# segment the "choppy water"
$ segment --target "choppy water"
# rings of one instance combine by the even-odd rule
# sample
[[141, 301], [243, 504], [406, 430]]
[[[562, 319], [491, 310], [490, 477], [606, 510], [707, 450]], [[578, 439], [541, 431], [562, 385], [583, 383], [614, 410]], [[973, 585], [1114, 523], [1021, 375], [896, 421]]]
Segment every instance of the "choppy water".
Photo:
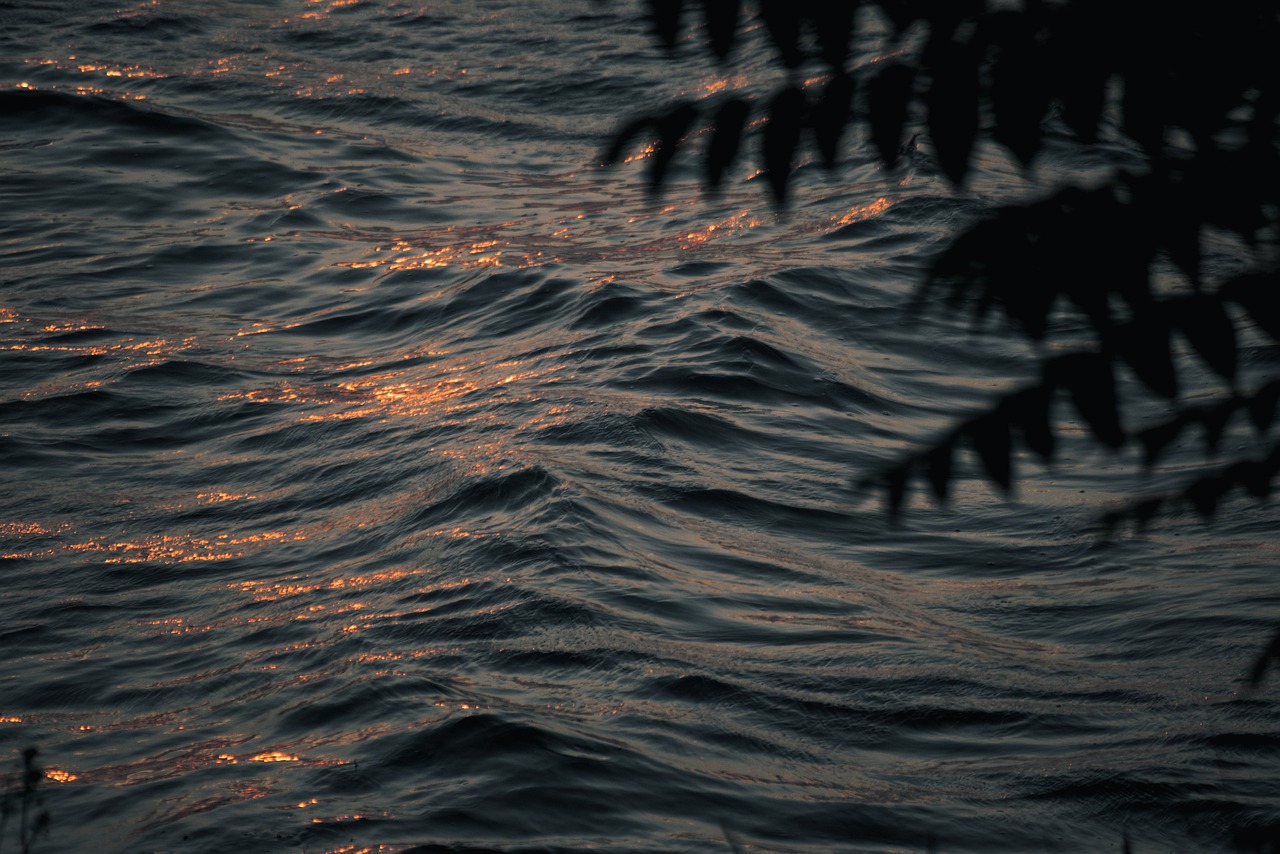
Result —
[[[1277, 615], [1275, 511], [1240, 502], [1209, 529], [1189, 514], [1162, 518], [1147, 535], [1103, 544], [1085, 530], [1100, 504], [1133, 488], [1133, 456], [1109, 457], [1081, 443], [1047, 474], [1031, 463], [1017, 504], [966, 478], [951, 509], [920, 506], [897, 524], [851, 492], [852, 478], [910, 447], [1028, 370], [1017, 338], [975, 335], [941, 312], [908, 320], [901, 307], [935, 250], [974, 212], [1027, 186], [1005, 159], [984, 154], [973, 194], [957, 198], [923, 158], [908, 172], [888, 177], [856, 146], [838, 184], [803, 168], [790, 214], [779, 218], [746, 173], [717, 199], [701, 198], [688, 181], [657, 202], [643, 195], [643, 158], [610, 172], [595, 166], [608, 134], [631, 112], [765, 68], [759, 57], [719, 71], [692, 49], [664, 57], [629, 4], [320, 0], [184, 3], [155, 0], [119, 8], [89, 2], [0, 3], [0, 554], [0, 747], [41, 747], [53, 834], [36, 850], [225, 851], [393, 851], [432, 843], [450, 851], [730, 851], [872, 851], [1025, 851], [1117, 850], [1126, 831], [1140, 850], [1221, 850], [1238, 830], [1279, 820], [1280, 719], [1275, 680], [1249, 694], [1241, 678]], [[1064, 148], [1048, 166], [1065, 174], [1096, 164]], [[1187, 439], [1183, 465], [1199, 461], [1198, 439]], [[1274, 351], [1253, 348], [1251, 364], [1274, 363]]]

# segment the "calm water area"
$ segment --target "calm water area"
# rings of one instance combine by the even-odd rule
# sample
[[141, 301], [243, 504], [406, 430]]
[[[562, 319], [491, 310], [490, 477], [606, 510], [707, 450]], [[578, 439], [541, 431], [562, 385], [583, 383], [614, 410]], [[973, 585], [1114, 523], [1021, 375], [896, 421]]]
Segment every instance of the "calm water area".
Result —
[[[97, 3], [0, 1], [0, 770], [38, 746], [52, 831], [33, 850], [168, 852], [573, 852], [1051, 852], [1119, 851], [1126, 833], [1137, 851], [1228, 851], [1240, 830], [1280, 823], [1280, 678], [1249, 691], [1243, 679], [1280, 615], [1275, 508], [1232, 500], [1211, 526], [1181, 510], [1106, 542], [1091, 527], [1101, 509], [1151, 485], [1134, 450], [1112, 455], [1089, 442], [1063, 402], [1063, 453], [1052, 468], [1026, 458], [1012, 501], [993, 491], [966, 457], [947, 508], [919, 496], [896, 522], [852, 485], [1031, 374], [1035, 351], [1015, 333], [974, 330], [953, 312], [903, 310], [933, 256], [978, 213], [1136, 156], [1118, 140], [1087, 152], [1054, 143], [1032, 183], [995, 148], [979, 150], [971, 189], [956, 194], [923, 151], [895, 174], [851, 135], [840, 173], [805, 159], [784, 215], [746, 163], [716, 197], [699, 191], [694, 161], [678, 161], [667, 193], [648, 197], [642, 144], [613, 170], [598, 165], [612, 133], [637, 111], [777, 82], [757, 23], [733, 65], [715, 66], [693, 40], [670, 55], [656, 47], [637, 3], [578, 0], [301, 0]], [[1202, 439], [1189, 434], [1171, 459], [1175, 470], [1203, 464]], [[1276, 369], [1275, 347], [1246, 346], [1243, 370]], [[858, 51], [870, 63], [892, 48], [870, 24]], [[1211, 271], [1240, 265], [1229, 245], [1209, 245]], [[1223, 443], [1247, 447], [1255, 435], [1233, 423]]]

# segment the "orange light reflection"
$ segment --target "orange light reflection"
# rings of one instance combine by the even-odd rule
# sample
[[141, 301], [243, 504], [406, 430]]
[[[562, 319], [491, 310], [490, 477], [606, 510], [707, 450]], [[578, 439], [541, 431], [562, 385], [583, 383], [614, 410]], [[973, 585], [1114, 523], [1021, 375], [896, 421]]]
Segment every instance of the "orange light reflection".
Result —
[[681, 249], [690, 249], [707, 243], [713, 236], [722, 235], [732, 232], [747, 230], [765, 224], [766, 220], [756, 216], [752, 209], [747, 209], [718, 222], [710, 224], [700, 229], [682, 234], [677, 240]]
[[[522, 268], [535, 265], [540, 252], [505, 264], [502, 257], [510, 242], [491, 237], [480, 240], [446, 245], [425, 251], [406, 240], [398, 240], [389, 247], [376, 247], [371, 251], [375, 255], [386, 252], [385, 256], [372, 258], [368, 260], [339, 262], [335, 266], [353, 269], [385, 268], [389, 271], [399, 271], [454, 267], [465, 269], [474, 269], [507, 266]], [[500, 229], [512, 226], [517, 223], [503, 223], [485, 230], [495, 233]]]
[[103, 554], [102, 562], [106, 564], [135, 564], [149, 562], [173, 565], [224, 560], [242, 557], [252, 551], [273, 543], [306, 540], [306, 534], [270, 531], [235, 537], [225, 534], [209, 538], [180, 535], [157, 535], [145, 537], [138, 541], [118, 541], [92, 540], [39, 551], [11, 552], [0, 556], [6, 559], [16, 559], [51, 556], [67, 552], [78, 553]]
[[881, 197], [870, 203], [853, 208], [840, 217], [833, 221], [832, 228], [835, 229], [879, 215], [890, 208], [893, 203], [886, 197]]
[[[311, 404], [299, 418], [302, 423], [332, 422], [367, 417], [383, 419], [431, 416], [438, 421], [451, 417], [479, 417], [467, 414], [492, 402], [492, 393], [503, 391], [509, 385], [525, 390], [536, 384], [556, 381], [555, 374], [569, 370], [571, 365], [549, 358], [536, 366], [519, 360], [496, 363], [442, 364], [448, 375], [427, 380], [414, 379], [408, 370], [387, 371], [368, 377], [335, 383], [297, 384], [287, 381], [270, 388], [234, 392], [222, 395], [218, 400], [241, 400], [259, 403], [300, 403]], [[569, 416], [567, 410], [547, 414], [558, 419]], [[535, 399], [536, 390], [522, 392]]]
[[[286, 579], [256, 580], [240, 582], [230, 586], [252, 596], [254, 600], [260, 602], [277, 601], [291, 597], [323, 590], [335, 590], [347, 588], [360, 588], [376, 585], [382, 585], [392, 581], [424, 574], [424, 569], [395, 569], [374, 573], [316, 581], [297, 576]], [[348, 608], [365, 608], [363, 604], [356, 603]]]

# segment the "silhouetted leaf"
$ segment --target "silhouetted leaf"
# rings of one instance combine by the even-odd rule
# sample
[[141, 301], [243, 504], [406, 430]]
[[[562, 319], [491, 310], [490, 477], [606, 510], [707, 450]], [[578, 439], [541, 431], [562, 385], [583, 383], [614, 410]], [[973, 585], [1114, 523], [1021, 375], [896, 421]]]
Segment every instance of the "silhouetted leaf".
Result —
[[896, 36], [900, 36], [917, 18], [912, 0], [875, 0], [875, 5], [879, 7], [888, 19], [894, 30]]
[[907, 465], [903, 464], [889, 470], [885, 475], [890, 513], [895, 515], [901, 507], [904, 501], [908, 483], [909, 473]]
[[1132, 510], [1132, 514], [1139, 530], [1143, 529], [1150, 521], [1163, 507], [1164, 501], [1163, 497], [1152, 497], [1154, 498], [1145, 499], [1134, 504]]
[[1225, 473], [1228, 478], [1243, 488], [1248, 494], [1257, 499], [1265, 499], [1269, 497], [1271, 489], [1271, 476], [1265, 464], [1255, 461], [1242, 461], [1229, 466]]
[[1174, 322], [1194, 349], [1214, 371], [1230, 382], [1234, 381], [1237, 368], [1237, 346], [1234, 325], [1218, 299], [1205, 295], [1196, 295], [1170, 305]]
[[673, 49], [678, 40], [680, 31], [680, 21], [683, 4], [681, 0], [648, 0], [650, 11], [650, 19], [653, 24], [655, 34], [666, 48]]
[[632, 121], [614, 136], [612, 143], [602, 159], [602, 165], [607, 166], [615, 165], [622, 157], [623, 153], [639, 134], [647, 130], [654, 130], [657, 126], [657, 119], [652, 116], [643, 116]]
[[915, 76], [915, 69], [901, 63], [891, 62], [870, 80], [867, 93], [868, 105], [873, 140], [885, 166], [891, 169], [896, 165], [903, 139], [903, 130]]
[[746, 854], [747, 850], [746, 845], [741, 838], [729, 828], [726, 822], [722, 818], [721, 823], [722, 832], [733, 854]]
[[714, 189], [720, 186], [725, 169], [732, 165], [739, 152], [744, 126], [749, 114], [749, 107], [743, 99], [734, 98], [722, 103], [714, 117], [714, 128], [706, 153], [706, 179], [709, 186]]
[[1231, 300], [1243, 307], [1253, 322], [1275, 340], [1280, 341], [1280, 276], [1273, 272], [1248, 274], [1236, 277], [1224, 285], [1221, 291], [1223, 298]]
[[1106, 52], [1097, 50], [1081, 51], [1080, 44], [1097, 45], [1097, 34], [1105, 30], [1105, 23], [1093, 19], [1086, 7], [1064, 4], [1050, 30], [1050, 39], [1046, 49], [1047, 64], [1053, 74], [1052, 89], [1062, 106], [1062, 118], [1083, 143], [1095, 143], [1106, 100], [1107, 89], [1112, 72]]
[[[1225, 152], [1214, 149], [1202, 151], [1189, 166], [1184, 182], [1203, 221], [1233, 231], [1251, 244], [1255, 243], [1259, 232], [1266, 228], [1271, 219], [1267, 212], [1268, 206], [1274, 203], [1276, 190], [1280, 185], [1280, 154], [1273, 145], [1251, 145]], [[1231, 192], [1222, 192], [1229, 187]]]
[[804, 59], [799, 45], [800, 23], [797, 0], [760, 0], [760, 14], [771, 37], [779, 52], [779, 57], [786, 68], [797, 68]]
[[1036, 275], [1042, 259], [1037, 258], [1038, 243], [1034, 242], [1034, 237], [1019, 228], [1010, 232], [1002, 254], [990, 260], [989, 297], [1000, 302], [1009, 318], [1019, 324], [1030, 338], [1040, 341], [1046, 332], [1050, 311], [1057, 300], [1058, 294], [1052, 278]]
[[1200, 280], [1202, 211], [1193, 188], [1183, 184], [1181, 177], [1176, 178], [1162, 167], [1152, 174], [1128, 179], [1128, 187], [1132, 193], [1135, 221], [1188, 277], [1198, 287]]
[[924, 457], [927, 474], [933, 493], [938, 501], [945, 504], [948, 498], [948, 491], [952, 468], [952, 463], [954, 447], [954, 439], [950, 437], [947, 441], [932, 449]]
[[1236, 401], [1232, 399], [1218, 405], [1195, 407], [1188, 410], [1187, 415], [1201, 425], [1204, 431], [1206, 453], [1211, 454], [1216, 453], [1221, 437], [1225, 429], [1228, 419], [1235, 409]]
[[811, 122], [817, 144], [825, 166], [829, 169], [836, 165], [839, 153], [839, 144], [844, 131], [850, 120], [854, 87], [853, 78], [845, 74], [835, 75], [826, 85], [812, 111]]
[[1012, 482], [1011, 442], [1009, 421], [999, 412], [986, 415], [974, 420], [967, 425], [967, 432], [989, 478], [1001, 487], [1006, 493], [1010, 490]]
[[812, 16], [822, 59], [836, 74], [844, 74], [849, 56], [850, 44], [858, 3], [854, 0], [826, 0], [813, 4]]
[[[1271, 641], [1261, 652], [1251, 669], [1248, 681], [1251, 687], [1256, 687], [1261, 684], [1271, 660], [1280, 662], [1280, 632], [1278, 632]], [[1259, 846], [1258, 851], [1264, 850]]]
[[1007, 11], [993, 16], [987, 20], [988, 36], [997, 51], [991, 66], [990, 100], [995, 124], [992, 133], [993, 138], [1008, 148], [1023, 165], [1029, 165], [1040, 147], [1042, 120], [1048, 110], [1051, 92], [1046, 84], [1044, 58], [1029, 16], [1022, 13]]
[[1123, 445], [1125, 437], [1120, 424], [1114, 377], [1110, 361], [1104, 355], [1092, 353], [1077, 353], [1057, 358], [1050, 364], [1049, 377], [1055, 384], [1067, 389], [1080, 415], [1089, 426], [1098, 440], [1109, 447], [1117, 448]]
[[1257, 430], [1261, 432], [1269, 429], [1274, 421], [1277, 405], [1280, 400], [1280, 380], [1274, 380], [1255, 393], [1249, 404], [1250, 417]]
[[979, 125], [979, 99], [978, 52], [969, 44], [948, 42], [936, 47], [930, 69], [930, 85], [924, 97], [930, 133], [941, 170], [958, 186], [963, 186]]
[[1164, 101], [1169, 85], [1168, 81], [1162, 78], [1159, 67], [1145, 67], [1139, 62], [1127, 69], [1123, 79], [1122, 111], [1125, 131], [1149, 156], [1158, 158], [1162, 152], [1165, 131], [1164, 116]]
[[768, 122], [762, 135], [765, 172], [775, 199], [780, 203], [785, 201], [788, 180], [793, 164], [793, 157], [798, 146], [801, 123], [806, 103], [803, 91], [797, 87], [789, 87], [780, 91], [770, 103]]
[[1231, 485], [1231, 480], [1218, 474], [1198, 479], [1186, 489], [1184, 496], [1192, 505], [1199, 514], [1206, 519], [1211, 519], [1215, 514], [1219, 503]]
[[652, 192], [660, 188], [670, 163], [681, 141], [688, 132], [690, 127], [697, 116], [697, 110], [692, 104], [684, 103], [676, 106], [669, 112], [655, 122], [659, 135], [659, 141], [650, 163], [649, 183]]
[[706, 26], [709, 46], [718, 59], [723, 61], [731, 51], [735, 42], [741, 7], [741, 0], [703, 0]]
[[1177, 439], [1188, 422], [1185, 416], [1180, 415], [1169, 421], [1141, 431], [1136, 435], [1144, 448], [1144, 466], [1149, 467], [1154, 466], [1165, 449]]
[[1148, 313], [1137, 320], [1122, 327], [1108, 345], [1116, 350], [1143, 383], [1154, 392], [1168, 399], [1175, 399], [1178, 394], [1178, 381], [1171, 353], [1168, 322], [1162, 317]]
[[1029, 448], [1045, 460], [1052, 459], [1056, 444], [1051, 424], [1052, 388], [1047, 385], [1039, 385], [1024, 390], [1014, 395], [1007, 400], [1005, 405], [1010, 421], [1018, 427]]

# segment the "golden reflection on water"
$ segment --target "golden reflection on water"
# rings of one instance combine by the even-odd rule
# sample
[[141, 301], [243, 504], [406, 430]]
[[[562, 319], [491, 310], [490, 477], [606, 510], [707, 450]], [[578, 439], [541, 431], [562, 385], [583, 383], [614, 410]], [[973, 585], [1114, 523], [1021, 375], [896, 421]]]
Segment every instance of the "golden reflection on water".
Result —
[[[334, 266], [353, 269], [384, 268], [388, 271], [400, 271], [443, 268], [472, 269], [500, 267], [529, 268], [545, 261], [543, 252], [534, 250], [518, 256], [502, 258], [512, 243], [501, 236], [502, 231], [521, 224], [517, 222], [506, 222], [471, 230], [480, 232], [480, 239], [464, 240], [430, 248], [425, 248], [407, 239], [398, 239], [388, 246], [376, 246], [370, 250], [366, 260], [337, 262]], [[451, 227], [441, 231], [437, 237], [446, 237], [455, 230]]]
[[756, 214], [753, 209], [748, 208], [726, 218], [697, 230], [686, 232], [677, 239], [681, 249], [689, 249], [707, 243], [714, 236], [719, 236], [736, 231], [745, 231], [765, 224], [769, 221]]
[[[61, 71], [75, 71], [81, 74], [105, 77], [112, 81], [166, 79], [169, 75], [159, 71], [141, 66], [115, 63], [94, 62], [78, 59], [77, 55], [70, 55], [65, 60], [53, 58], [30, 58], [23, 60], [24, 64], [39, 66], [52, 66]], [[135, 101], [145, 100], [147, 96], [140, 93], [106, 88], [88, 83], [71, 85], [67, 90], [82, 95], [91, 95]], [[18, 88], [35, 91], [37, 87], [25, 81], [16, 84]], [[55, 91], [65, 88], [54, 86]]]
[[252, 500], [257, 498], [258, 496], [250, 494], [240, 493], [230, 493], [222, 491], [210, 491], [210, 492], [197, 493], [196, 500], [198, 504], [207, 505], [238, 501]]
[[[304, 594], [308, 594], [326, 590], [355, 589], [385, 584], [391, 581], [423, 575], [426, 571], [422, 569], [395, 569], [380, 572], [318, 580], [302, 576], [293, 576], [283, 579], [248, 580], [229, 585], [230, 589], [249, 594], [255, 602], [268, 602], [277, 601]], [[360, 603], [359, 608], [368, 607]]]
[[[298, 423], [334, 422], [358, 418], [375, 418], [379, 420], [428, 418], [437, 426], [461, 419], [477, 424], [486, 417], [479, 411], [492, 405], [495, 394], [515, 394], [534, 403], [541, 398], [536, 386], [572, 379], [571, 366], [559, 358], [545, 358], [535, 362], [517, 359], [495, 362], [467, 362], [449, 359], [445, 353], [426, 352], [405, 355], [406, 361], [430, 354], [440, 359], [432, 366], [435, 376], [419, 379], [411, 369], [392, 369], [356, 379], [307, 383], [283, 380], [271, 387], [228, 392], [218, 396], [220, 401], [244, 401], [258, 403], [293, 403], [308, 404], [298, 417]], [[538, 423], [557, 423], [569, 417], [572, 409], [554, 408], [534, 416]], [[292, 373], [307, 369], [308, 362], [293, 360], [284, 366]], [[239, 334], [259, 334], [268, 328], [245, 330]], [[363, 366], [366, 362], [352, 362], [351, 368]]]
[[[291, 542], [307, 539], [305, 534], [280, 531], [267, 531], [238, 536], [224, 534], [208, 537], [174, 534], [152, 535], [134, 541], [122, 540], [93, 539], [45, 549], [8, 552], [0, 555], [1, 559], [24, 559], [74, 553], [102, 555], [101, 562], [109, 565], [151, 563], [174, 565], [225, 560], [244, 557], [253, 551], [274, 543]], [[28, 531], [21, 531], [24, 535], [37, 536], [52, 532], [37, 523], [8, 523], [34, 526]], [[58, 533], [68, 530], [69, 526], [63, 526]]]
[[0, 536], [15, 537], [25, 536], [27, 537], [46, 536], [65, 532], [71, 530], [71, 524], [65, 523], [55, 528], [50, 528], [38, 522], [0, 522]]
[[894, 204], [886, 197], [882, 196], [867, 204], [854, 207], [844, 214], [833, 221], [832, 227], [837, 228], [877, 216], [888, 210]]

